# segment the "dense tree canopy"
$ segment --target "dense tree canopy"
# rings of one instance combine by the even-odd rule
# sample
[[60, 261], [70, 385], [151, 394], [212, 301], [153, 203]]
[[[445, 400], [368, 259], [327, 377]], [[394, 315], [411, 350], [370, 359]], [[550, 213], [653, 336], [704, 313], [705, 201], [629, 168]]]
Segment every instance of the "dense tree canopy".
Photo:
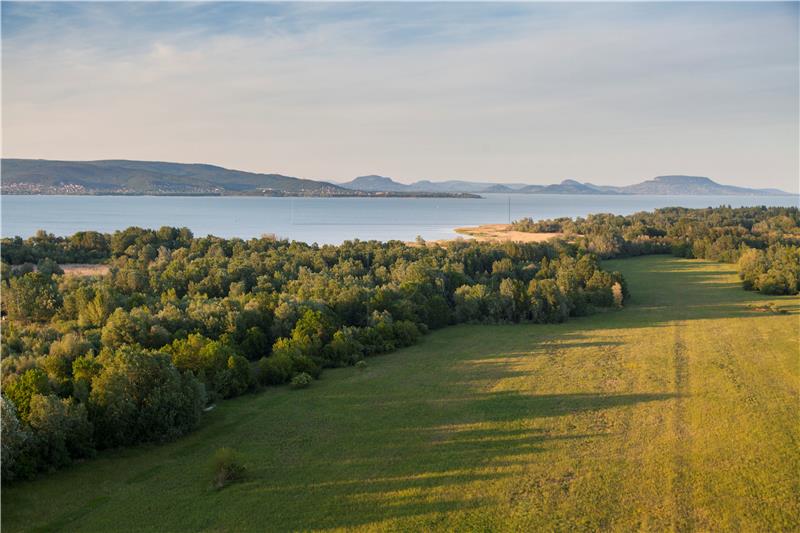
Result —
[[800, 209], [793, 207], [747, 207], [741, 208], [722, 207], [702, 209], [667, 208], [625, 216], [606, 214], [591, 215], [585, 218], [563, 218], [539, 221], [524, 219], [514, 223], [513, 228], [519, 231], [555, 233], [562, 232], [582, 250], [596, 254], [601, 257], [621, 257], [657, 253], [671, 253], [679, 257], [701, 258], [730, 263], [738, 262], [744, 288], [770, 294], [796, 294], [800, 288]]
[[[261, 386], [307, 382], [328, 367], [353, 365], [367, 357], [413, 344], [428, 330], [460, 322], [557, 322], [604, 307], [620, 305], [628, 291], [621, 275], [600, 270], [596, 256], [567, 243], [537, 244], [454, 242], [444, 246], [412, 246], [396, 241], [386, 243], [350, 241], [338, 246], [320, 246], [267, 238], [248, 240], [193, 237], [187, 229], [127, 229], [110, 235], [86, 232], [63, 238], [41, 232], [29, 239], [3, 240], [3, 313], [7, 316], [3, 332], [3, 425], [13, 437], [4, 449], [4, 480], [62, 466], [75, 458], [88, 456], [96, 449], [172, 438], [195, 428], [207, 403], [239, 395]], [[56, 263], [104, 261], [111, 267], [107, 275], [93, 277], [65, 276]]]

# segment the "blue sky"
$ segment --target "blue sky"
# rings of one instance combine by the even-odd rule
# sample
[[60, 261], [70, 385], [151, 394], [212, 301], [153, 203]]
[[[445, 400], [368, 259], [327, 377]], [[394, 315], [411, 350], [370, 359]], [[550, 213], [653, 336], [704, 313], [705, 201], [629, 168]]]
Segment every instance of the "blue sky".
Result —
[[215, 163], [233, 168], [343, 181], [362, 174], [379, 173], [402, 181], [455, 179], [548, 183], [568, 178], [607, 184], [628, 184], [660, 174], [702, 174], [730, 184], [798, 189], [798, 3], [155, 3], [2, 3], [3, 101], [3, 156], [71, 159], [123, 158]]

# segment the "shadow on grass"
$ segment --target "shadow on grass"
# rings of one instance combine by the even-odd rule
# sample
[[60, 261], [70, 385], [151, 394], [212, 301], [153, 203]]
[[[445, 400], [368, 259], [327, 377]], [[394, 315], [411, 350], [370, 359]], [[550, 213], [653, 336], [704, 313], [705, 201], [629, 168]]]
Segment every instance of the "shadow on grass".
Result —
[[[588, 393], [533, 395], [509, 392], [475, 394], [454, 399], [457, 412], [469, 414], [455, 423], [447, 413], [420, 413], [424, 423], [385, 430], [376, 441], [391, 443], [375, 451], [366, 446], [344, 451], [334, 450], [316, 459], [318, 468], [310, 469], [317, 474], [304, 483], [261, 485], [257, 490], [270, 492], [283, 501], [309, 500], [330, 502], [332, 512], [320, 515], [297, 517], [297, 528], [352, 528], [376, 524], [380, 521], [419, 517], [432, 513], [467, 512], [496, 503], [497, 496], [476, 488], [476, 483], [486, 487], [505, 478], [519, 475], [531, 463], [533, 455], [541, 453], [554, 443], [568, 441], [579, 443], [610, 437], [611, 433], [556, 433], [524, 426], [535, 418], [564, 416], [583, 412], [630, 407], [638, 404], [673, 399], [675, 394], [602, 394]], [[385, 407], [393, 411], [403, 410], [391, 398]], [[370, 400], [358, 395], [352, 399], [360, 405]], [[309, 464], [298, 467], [307, 472]]]
[[757, 292], [744, 290], [732, 264], [726, 268], [717, 263], [676, 258], [661, 258], [657, 261], [645, 259], [631, 259], [615, 261], [613, 268], [621, 270], [629, 283], [632, 298], [623, 312], [618, 314], [625, 327], [659, 327], [673, 321], [703, 319], [731, 319], [765, 317], [764, 313], [752, 308], [773, 300], [789, 314], [799, 314], [800, 310], [796, 297], [788, 296], [763, 295]]
[[[673, 260], [659, 266], [643, 262], [630, 264], [630, 269], [617, 265], [629, 278], [634, 299], [625, 310], [536, 329], [529, 351], [519, 351], [519, 345], [461, 359], [461, 374], [443, 386], [443, 393], [435, 399], [426, 394], [373, 396], [338, 394], [334, 400], [354, 409], [364, 409], [365, 416], [376, 411], [401, 420], [400, 411], [418, 413], [419, 423], [381, 432], [387, 445], [381, 450], [357, 455], [351, 476], [330, 485], [318, 483], [293, 487], [278, 484], [273, 490], [299, 494], [304, 490], [322, 491], [334, 499], [342, 487], [353, 487], [343, 505], [354, 512], [334, 512], [314, 523], [300, 522], [296, 525], [310, 528], [375, 526], [382, 520], [418, 517], [435, 513], [472, 512], [491, 506], [500, 495], [474, 488], [476, 483], [488, 484], [520, 473], [554, 442], [571, 441], [575, 446], [610, 437], [611, 433], [553, 433], [527, 427], [536, 419], [628, 408], [645, 403], [668, 401], [681, 397], [671, 393], [610, 394], [592, 392], [536, 395], [517, 392], [477, 392], [488, 376], [493, 382], [528, 374], [517, 365], [525, 359], [571, 349], [613, 350], [624, 342], [583, 340], [588, 331], [644, 327], [674, 327], [676, 322], [689, 320], [764, 317], [765, 313], [750, 306], [777, 298], [744, 291], [729, 269], [709, 267], [710, 263]], [[791, 300], [778, 305], [796, 315], [800, 307]], [[488, 326], [486, 331], [502, 336], [502, 326]], [[388, 476], [373, 476], [383, 463]]]
[[541, 395], [529, 395], [512, 392], [501, 392], [484, 395], [476, 400], [479, 409], [483, 411], [489, 420], [498, 421], [507, 421], [519, 418], [534, 418], [560, 416], [598, 410], [629, 406], [645, 402], [660, 401], [675, 398], [676, 394], [668, 393], [636, 394], [603, 394], [585, 393]]
[[[607, 411], [678, 398], [676, 394], [601, 394], [593, 392], [537, 395], [514, 392], [485, 392], [486, 383], [531, 374], [517, 366], [524, 360], [571, 348], [614, 352], [621, 340], [598, 341], [590, 337], [593, 331], [605, 330], [612, 337], [615, 329], [673, 327], [680, 320], [764, 317], [768, 315], [749, 306], [774, 301], [796, 317], [800, 309], [796, 300], [744, 291], [730, 270], [709, 263], [659, 258], [660, 262], [630, 259], [614, 264], [628, 278], [634, 299], [623, 311], [572, 319], [564, 324], [531, 327], [507, 342], [503, 334], [515, 326], [459, 326], [435, 339], [441, 346], [466, 331], [457, 328], [483, 328], [481, 335], [490, 338], [489, 348], [467, 346], [457, 360], [421, 363], [417, 353], [417, 374], [393, 374], [376, 387], [358, 389], [354, 379], [334, 391], [314, 388], [307, 395], [272, 390], [267, 401], [254, 402], [248, 397], [230, 401], [238, 408], [215, 411], [202, 429], [163, 454], [165, 468], [149, 465], [125, 479], [126, 484], [152, 490], [176, 473], [170, 461], [205, 460], [215, 447], [233, 439], [237, 447], [250, 452], [252, 475], [249, 481], [197, 504], [214, 507], [209, 528], [230, 529], [231, 523], [224, 523], [226, 498], [242, 498], [243, 525], [275, 525], [285, 529], [380, 527], [380, 520], [444, 518], [448, 513], [479, 513], [505, 494], [487, 490], [509, 477], [518, 476], [560, 442], [572, 446], [588, 446], [614, 435], [589, 424], [580, 430], [558, 429], [547, 431], [529, 426], [561, 427], [560, 420], [553, 424], [531, 424], [536, 420]], [[90, 500], [79, 511], [63, 515], [49, 525], [62, 530], [106, 503], [109, 497]], [[196, 509], [175, 507], [189, 519]], [[426, 355], [439, 355], [429, 343]], [[124, 457], [140, 453], [126, 450]], [[405, 376], [409, 383], [396, 383]], [[183, 461], [180, 468], [193, 468]], [[400, 353], [385, 357], [402, 358]]]

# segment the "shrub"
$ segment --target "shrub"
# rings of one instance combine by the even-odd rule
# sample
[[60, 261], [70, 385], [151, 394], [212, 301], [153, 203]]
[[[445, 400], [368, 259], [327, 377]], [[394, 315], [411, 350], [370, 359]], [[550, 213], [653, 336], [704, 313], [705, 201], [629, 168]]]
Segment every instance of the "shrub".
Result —
[[227, 364], [227, 368], [216, 376], [216, 380], [217, 390], [222, 397], [227, 398], [238, 396], [244, 393], [255, 385], [255, 379], [253, 371], [248, 360], [242, 356], [237, 355], [233, 355], [228, 358]]
[[291, 383], [291, 387], [295, 389], [306, 388], [311, 384], [313, 380], [312, 376], [305, 372], [302, 372], [292, 378]]
[[292, 368], [292, 361], [290, 357], [285, 355], [274, 355], [260, 359], [258, 366], [259, 370], [259, 381], [265, 385], [277, 385], [285, 383], [290, 379]]
[[65, 273], [56, 262], [49, 258], [44, 258], [38, 262], [37, 267], [37, 271], [41, 273], [46, 276], [57, 275], [62, 275]]
[[295, 373], [304, 373], [309, 375], [313, 378], [318, 378], [321, 374], [322, 369], [311, 357], [304, 355], [300, 355], [292, 358], [292, 368]]
[[215, 454], [214, 461], [214, 469], [213, 484], [215, 488], [221, 489], [233, 482], [243, 478], [246, 470], [239, 457], [231, 448], [225, 447], [218, 449]]

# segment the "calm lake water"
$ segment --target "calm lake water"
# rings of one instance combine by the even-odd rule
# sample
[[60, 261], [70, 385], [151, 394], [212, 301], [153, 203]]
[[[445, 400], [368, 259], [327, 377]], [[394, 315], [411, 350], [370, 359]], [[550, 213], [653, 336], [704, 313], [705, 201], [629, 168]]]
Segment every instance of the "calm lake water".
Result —
[[348, 239], [413, 240], [418, 234], [428, 240], [455, 237], [455, 227], [492, 223], [503, 223], [525, 217], [538, 219], [565, 216], [571, 217], [603, 212], [625, 214], [667, 206], [700, 207], [769, 205], [774, 206], [799, 206], [799, 196], [761, 197], [739, 196], [525, 195], [488, 194], [480, 199], [347, 198], [187, 197], [53, 196], [1, 196], [2, 224], [0, 231], [3, 237], [16, 236], [28, 237], [40, 229], [59, 235], [69, 235], [82, 230], [109, 232], [131, 226], [154, 228], [169, 226], [187, 226], [198, 236], [212, 234], [217, 236], [250, 238], [269, 233], [299, 241], [336, 244]]

